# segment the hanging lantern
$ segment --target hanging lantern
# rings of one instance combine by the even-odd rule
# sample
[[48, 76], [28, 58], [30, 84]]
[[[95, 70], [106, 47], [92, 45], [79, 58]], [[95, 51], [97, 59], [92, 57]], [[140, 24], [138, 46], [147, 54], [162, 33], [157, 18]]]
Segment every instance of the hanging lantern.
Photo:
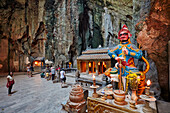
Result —
[[89, 62], [89, 67], [91, 67], [91, 62]]
[[100, 62], [98, 62], [98, 65], [100, 65]]

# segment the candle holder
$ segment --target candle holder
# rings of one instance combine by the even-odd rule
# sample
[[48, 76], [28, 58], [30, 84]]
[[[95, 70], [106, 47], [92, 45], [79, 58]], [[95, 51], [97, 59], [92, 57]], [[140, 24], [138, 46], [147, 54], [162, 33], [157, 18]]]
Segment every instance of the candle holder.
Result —
[[150, 87], [149, 86], [151, 85], [151, 81], [149, 80], [147, 80], [147, 86], [145, 88], [145, 92], [146, 96], [149, 96], [150, 94]]
[[145, 92], [146, 96], [149, 96], [150, 94], [150, 87], [148, 86], [145, 87]]
[[93, 86], [96, 86], [96, 81], [97, 80], [93, 79]]
[[94, 91], [92, 95], [92, 97], [97, 98], [98, 96], [97, 92], [96, 94], [96, 89], [100, 87], [97, 85], [94, 86], [93, 84], [92, 86], [89, 87], [95, 90]]
[[93, 91], [92, 97], [97, 98], [98, 96], [97, 92], [96, 94], [96, 89], [100, 86], [96, 85], [95, 75], [93, 75], [93, 85], [89, 87], [93, 89], [94, 89], [94, 93]]

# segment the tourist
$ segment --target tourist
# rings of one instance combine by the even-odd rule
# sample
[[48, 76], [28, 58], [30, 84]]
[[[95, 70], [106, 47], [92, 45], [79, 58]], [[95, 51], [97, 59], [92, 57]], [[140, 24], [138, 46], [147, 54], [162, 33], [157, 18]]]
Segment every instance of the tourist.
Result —
[[49, 65], [47, 65], [46, 69], [46, 73], [50, 73], [51, 71]]
[[15, 82], [13, 76], [13, 72], [10, 72], [10, 75], [7, 76], [7, 83], [6, 87], [8, 88], [8, 96], [11, 96], [12, 93], [11, 92], [13, 85]]
[[60, 72], [60, 76], [61, 82], [65, 84], [66, 78], [65, 72], [63, 68], [62, 68]]
[[46, 70], [46, 77], [47, 81], [51, 79], [50, 73], [51, 71], [49, 65], [47, 65]]
[[58, 68], [57, 66], [56, 71], [60, 70], [60, 66], [58, 64]]
[[49, 73], [46, 73], [45, 78], [46, 79], [48, 80], [49, 76]]
[[30, 77], [30, 65], [27, 65], [27, 76]]
[[33, 66], [31, 64], [30, 69], [31, 78], [32, 76], [33, 78], [32, 73], [34, 70]]
[[41, 78], [45, 78], [45, 72], [44, 71], [40, 74]]
[[59, 65], [58, 66], [56, 69], [56, 71], [58, 76], [59, 82], [60, 80], [60, 69], [61, 69]]
[[51, 72], [52, 76], [52, 80], [54, 80], [55, 74], [55, 69], [56, 68], [52, 67]]

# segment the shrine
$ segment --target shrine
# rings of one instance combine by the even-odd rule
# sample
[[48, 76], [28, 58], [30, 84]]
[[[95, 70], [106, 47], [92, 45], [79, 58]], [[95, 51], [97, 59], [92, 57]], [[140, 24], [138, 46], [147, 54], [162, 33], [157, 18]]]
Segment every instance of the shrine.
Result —
[[33, 62], [34, 71], [36, 71], [41, 72], [43, 68], [44, 70], [45, 68], [45, 62], [44, 57], [37, 57]]
[[82, 73], [87, 73], [87, 74], [91, 73], [95, 73], [96, 75], [101, 74], [103, 74], [110, 66], [111, 68], [111, 59], [107, 53], [109, 49], [110, 48], [99, 48], [95, 49], [88, 49], [81, 53], [83, 54], [77, 58], [77, 66], [78, 70]]

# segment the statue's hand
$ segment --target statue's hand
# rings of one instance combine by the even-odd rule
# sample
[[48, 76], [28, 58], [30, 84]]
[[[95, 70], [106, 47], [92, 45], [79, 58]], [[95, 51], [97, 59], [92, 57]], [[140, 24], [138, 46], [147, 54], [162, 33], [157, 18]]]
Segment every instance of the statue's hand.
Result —
[[126, 48], [122, 48], [122, 50], [127, 56], [128, 54], [128, 50]]
[[119, 68], [122, 68], [124, 66], [121, 64], [119, 64]]
[[119, 61], [120, 60], [124, 60], [124, 57], [116, 57], [115, 60]]
[[124, 67], [123, 66], [123, 65], [118, 63], [118, 61], [115, 65], [116, 69]]

